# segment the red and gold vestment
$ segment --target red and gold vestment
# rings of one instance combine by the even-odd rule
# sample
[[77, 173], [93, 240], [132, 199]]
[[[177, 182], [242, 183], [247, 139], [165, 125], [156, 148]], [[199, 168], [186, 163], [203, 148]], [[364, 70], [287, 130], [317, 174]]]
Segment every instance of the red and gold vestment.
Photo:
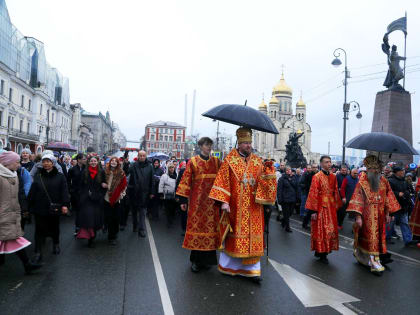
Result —
[[420, 179], [419, 177], [416, 187], [416, 193], [417, 195], [415, 205], [409, 221], [409, 225], [411, 229], [414, 236], [420, 237], [420, 200], [419, 196], [420, 188]]
[[215, 157], [211, 157], [206, 161], [199, 156], [195, 156], [190, 159], [187, 165], [177, 190], [176, 194], [185, 197], [189, 199], [188, 208], [188, 214], [187, 227], [183, 244], [183, 248], [202, 251], [209, 251], [218, 249], [219, 241], [218, 231], [219, 215], [219, 207], [216, 206], [215, 201], [209, 198], [209, 194], [220, 166], [220, 160]]
[[339, 196], [336, 176], [333, 174], [326, 175], [322, 170], [313, 176], [305, 208], [314, 211], [317, 213], [317, 220], [311, 220], [311, 250], [314, 250], [319, 253], [329, 253], [333, 250], [338, 250], [339, 248], [338, 230], [337, 219], [337, 209], [343, 205]]
[[243, 258], [243, 264], [253, 264], [259, 260], [259, 257], [264, 255], [264, 244], [263, 240], [264, 222], [263, 204], [274, 204], [275, 200], [276, 182], [275, 172], [274, 168], [270, 166], [264, 167], [261, 158], [252, 153], [246, 158], [240, 155], [237, 149], [233, 149], [225, 159], [218, 173], [209, 197], [216, 201], [224, 203], [228, 203], [230, 207], [229, 220], [233, 231], [227, 234], [224, 246], [224, 252], [231, 257], [238, 258]]
[[362, 227], [358, 229], [358, 226], [354, 225], [355, 233], [355, 248], [366, 254], [378, 256], [387, 252], [386, 247], [386, 215], [397, 211], [401, 208], [387, 180], [381, 175], [379, 188], [377, 192], [372, 191], [369, 184], [366, 173], [362, 173], [349, 204], [346, 212], [354, 212], [362, 216]]

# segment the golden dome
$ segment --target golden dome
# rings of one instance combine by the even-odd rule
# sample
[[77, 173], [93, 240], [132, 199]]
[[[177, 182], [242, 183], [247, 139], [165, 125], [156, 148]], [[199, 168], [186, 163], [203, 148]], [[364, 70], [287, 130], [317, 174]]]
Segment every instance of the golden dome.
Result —
[[279, 102], [279, 100], [273, 95], [269, 102], [269, 104], [278, 104]]
[[301, 95], [300, 98], [296, 105], [297, 106], [305, 107], [306, 105], [303, 100]]
[[284, 78], [284, 74], [282, 72], [281, 78], [279, 82], [273, 89], [273, 94], [285, 94], [291, 96], [292, 96], [292, 90], [286, 83]]
[[264, 102], [264, 98], [261, 103], [258, 107], [260, 109], [266, 109], [267, 108], [267, 104]]

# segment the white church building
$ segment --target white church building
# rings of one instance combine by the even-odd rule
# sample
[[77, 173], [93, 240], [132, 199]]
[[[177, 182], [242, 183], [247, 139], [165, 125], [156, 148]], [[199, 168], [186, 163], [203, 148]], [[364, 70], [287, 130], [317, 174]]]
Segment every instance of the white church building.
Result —
[[273, 158], [278, 162], [284, 162], [286, 155], [286, 145], [290, 134], [294, 132], [298, 134], [304, 134], [298, 139], [303, 153], [308, 163], [319, 163], [320, 154], [311, 152], [311, 139], [312, 129], [307, 121], [306, 110], [306, 106], [301, 96], [295, 107], [295, 111], [293, 111], [292, 101], [293, 95], [292, 89], [286, 84], [283, 72], [279, 83], [275, 85], [272, 91], [272, 97], [269, 102], [268, 107], [264, 100], [258, 107], [258, 110], [268, 115], [271, 119], [279, 132], [278, 135], [271, 134], [258, 131], [254, 131], [254, 147], [259, 155], [265, 158]]

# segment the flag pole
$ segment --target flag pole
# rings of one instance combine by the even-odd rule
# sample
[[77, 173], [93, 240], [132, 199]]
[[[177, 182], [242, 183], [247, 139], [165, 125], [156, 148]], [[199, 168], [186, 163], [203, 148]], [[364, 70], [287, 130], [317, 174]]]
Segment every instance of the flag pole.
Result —
[[407, 30], [407, 11], [405, 12], [406, 24], [406, 32], [404, 32], [405, 37], [404, 46], [404, 58], [405, 56], [404, 63], [404, 71], [403, 86], [404, 90], [405, 88], [405, 83], [406, 67], [406, 46]]

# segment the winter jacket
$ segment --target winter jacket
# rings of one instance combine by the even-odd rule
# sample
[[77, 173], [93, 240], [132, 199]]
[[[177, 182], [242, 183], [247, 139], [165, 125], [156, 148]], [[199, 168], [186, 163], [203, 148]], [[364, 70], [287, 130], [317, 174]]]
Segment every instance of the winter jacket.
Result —
[[159, 183], [162, 175], [164, 175], [164, 173], [163, 169], [159, 167], [157, 168], [153, 167], [153, 173], [154, 189], [153, 194], [156, 195], [158, 194]]
[[30, 172], [35, 164], [33, 161], [31, 161], [24, 163], [25, 162], [21, 162], [21, 166], [25, 168], [28, 172]]
[[306, 196], [308, 195], [310, 188], [313, 176], [315, 175], [315, 172], [305, 172], [302, 176], [299, 184], [301, 189], [301, 193]]
[[341, 199], [342, 198], [346, 198], [346, 203], [348, 204], [350, 201], [356, 186], [359, 180], [359, 177], [354, 178], [350, 175], [347, 175], [347, 176], [343, 181], [341, 185], [340, 192]]
[[68, 172], [67, 181], [69, 192], [72, 197], [78, 196], [81, 183], [82, 174], [84, 173], [85, 166], [82, 166], [82, 168], [79, 167], [79, 165], [75, 165], [75, 166], [71, 168]]
[[[37, 162], [32, 168], [30, 172], [30, 175], [33, 177], [31, 178], [35, 178], [35, 177], [40, 170], [43, 169], [42, 162]], [[54, 161], [54, 166], [58, 171], [58, 172], [63, 174], [63, 171], [61, 167], [57, 162], [58, 161]]]
[[342, 184], [347, 175], [348, 174], [344, 175], [340, 172], [338, 172], [336, 176], [337, 180], [338, 188], [340, 190]]
[[10, 170], [1, 164], [0, 165], [0, 241], [13, 240], [23, 236], [23, 232], [21, 228], [21, 210], [18, 199], [19, 187], [19, 181], [16, 173]]
[[176, 176], [175, 178], [171, 178], [167, 172], [166, 174], [162, 175], [159, 182], [159, 187], [158, 192], [161, 194], [173, 194], [175, 193], [176, 185]]
[[32, 183], [32, 178], [30, 175], [29, 171], [23, 167], [22, 167], [17, 171], [19, 171], [20, 177], [22, 180], [23, 187], [25, 195], [26, 196], [28, 196]]
[[102, 228], [104, 220], [103, 215], [103, 211], [104, 197], [107, 190], [102, 187], [102, 183], [106, 183], [106, 173], [100, 168], [94, 179], [92, 179], [90, 175], [86, 176], [86, 169], [82, 174], [81, 182], [79, 191], [80, 195], [80, 206], [77, 217], [78, 226], [82, 228], [92, 228], [95, 230]]
[[136, 161], [138, 162], [133, 163], [130, 169], [130, 176], [128, 186], [128, 191], [131, 202], [133, 206], [139, 207], [147, 207], [149, 199], [150, 194], [154, 191], [153, 174], [153, 167], [149, 161], [142, 162]]
[[279, 179], [277, 187], [277, 200], [279, 204], [286, 203], [296, 203], [297, 201], [297, 184], [296, 179], [294, 175], [290, 176], [286, 174], [285, 174]]
[[[406, 211], [408, 211], [408, 208], [410, 204], [410, 192], [408, 188], [408, 184], [405, 180], [405, 178], [400, 178], [396, 176], [393, 174], [389, 179], [390, 186], [394, 193], [396, 198], [399, 203], [401, 207], [401, 210]], [[402, 191], [403, 195], [401, 198], [399, 195], [400, 191], [401, 193]]]
[[25, 168], [22, 167], [18, 169], [17, 173], [19, 181], [19, 191], [18, 198], [22, 214], [28, 212], [28, 202], [27, 197], [29, 193], [32, 182], [32, 179], [29, 173]]
[[28, 197], [30, 212], [42, 216], [48, 216], [50, 213], [50, 198], [52, 203], [55, 203], [68, 207], [70, 202], [66, 179], [62, 173], [59, 173], [57, 169], [54, 167], [49, 173], [44, 169], [39, 170], [34, 178]]

